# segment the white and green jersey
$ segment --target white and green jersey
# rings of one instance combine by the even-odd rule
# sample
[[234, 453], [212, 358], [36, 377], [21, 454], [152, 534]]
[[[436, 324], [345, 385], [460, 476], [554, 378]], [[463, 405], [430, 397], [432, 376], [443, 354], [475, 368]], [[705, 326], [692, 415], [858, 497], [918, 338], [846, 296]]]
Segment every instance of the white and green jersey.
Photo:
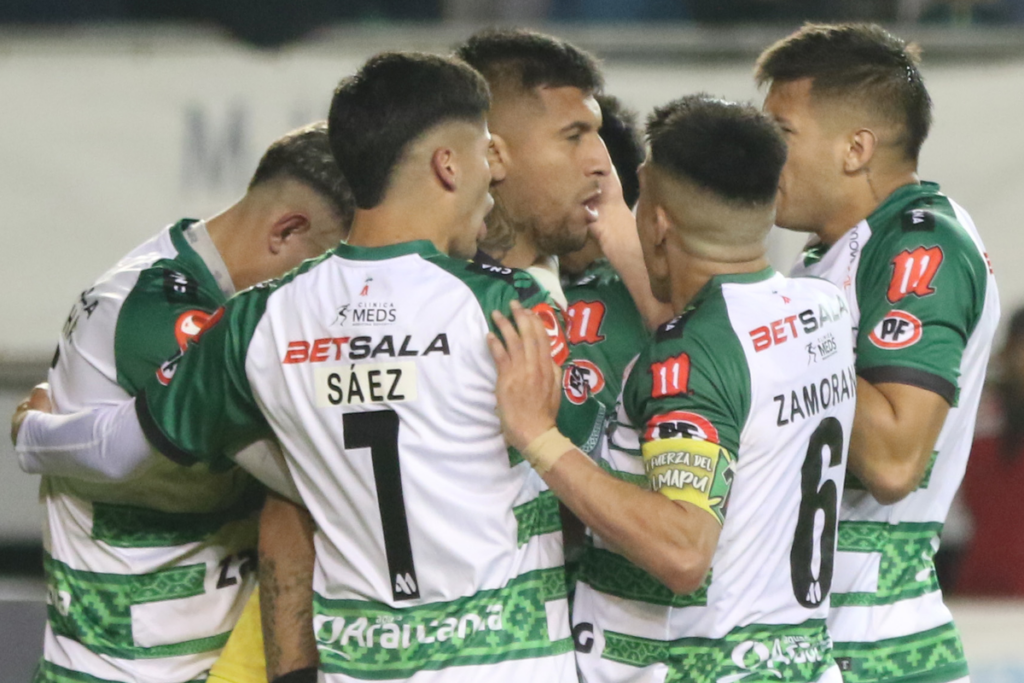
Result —
[[279, 440], [294, 482], [315, 521], [314, 622], [322, 675], [330, 682], [366, 680], [557, 682], [576, 680], [564, 579], [562, 537], [557, 501], [528, 463], [505, 446], [495, 408], [496, 369], [486, 344], [493, 309], [508, 315], [513, 298], [553, 316], [545, 294], [527, 274], [506, 267], [449, 259], [424, 240], [376, 248], [343, 245], [278, 281], [253, 288], [233, 298], [178, 363], [167, 386], [154, 381], [138, 396], [138, 415], [149, 439], [164, 453], [183, 462], [215, 462], [237, 444], [273, 433]]
[[729, 683], [737, 681], [840, 681], [826, 628], [838, 512], [856, 396], [853, 349], [847, 303], [835, 285], [818, 279], [788, 279], [769, 269], [757, 273], [713, 277], [680, 316], [659, 328], [652, 342], [631, 365], [599, 464], [614, 475], [685, 501], [704, 500], [703, 508], [723, 525], [706, 583], [691, 595], [676, 595], [595, 535], [584, 557], [574, 603], [574, 631], [580, 669], [587, 683], [638, 681], [693, 681], [699, 683]]
[[990, 348], [999, 317], [998, 293], [982, 242], [969, 215], [930, 183], [904, 186], [827, 250], [817, 245], [807, 250], [793, 273], [822, 276], [842, 287], [850, 305], [857, 342], [857, 373], [871, 383], [889, 382], [913, 385], [938, 393], [952, 406], [936, 444], [932, 460], [918, 489], [895, 505], [881, 505], [852, 477], [848, 481], [841, 511], [830, 629], [836, 642], [836, 656], [848, 683], [867, 681], [950, 681], [969, 675], [960, 640], [939, 590], [932, 559], [939, 545], [939, 533], [966, 467]]
[[[205, 466], [189, 468], [161, 461], [128, 483], [103, 483], [44, 476], [40, 492], [46, 507], [44, 538], [48, 612], [43, 661], [35, 681], [137, 682], [174, 683], [203, 679], [228, 637], [255, 581], [256, 513], [261, 495], [247, 475], [236, 469], [214, 472]], [[230, 294], [231, 283], [202, 222], [184, 220], [166, 229], [127, 255], [79, 297], [66, 321], [49, 378], [55, 412], [67, 413], [128, 400]]]

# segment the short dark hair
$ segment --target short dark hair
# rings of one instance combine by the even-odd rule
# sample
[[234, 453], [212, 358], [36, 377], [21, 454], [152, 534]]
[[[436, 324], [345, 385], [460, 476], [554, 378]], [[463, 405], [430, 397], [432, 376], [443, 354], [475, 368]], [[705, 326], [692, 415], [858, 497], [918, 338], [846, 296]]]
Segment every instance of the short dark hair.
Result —
[[777, 42], [764, 51], [757, 61], [755, 75], [758, 85], [812, 78], [811, 94], [816, 97], [856, 98], [859, 102], [865, 102], [888, 121], [903, 128], [897, 143], [907, 159], [916, 162], [932, 123], [931, 100], [919, 69], [921, 51], [917, 45], [908, 43], [875, 24], [807, 24], [791, 35]]
[[422, 53], [388, 52], [371, 57], [355, 75], [342, 80], [335, 91], [329, 113], [329, 139], [335, 159], [349, 181], [357, 206], [362, 209], [374, 208], [383, 200], [394, 168], [410, 142], [437, 125], [452, 121], [483, 121], [489, 108], [490, 99], [488, 87], [482, 76], [460, 60]]
[[678, 177], [688, 179], [728, 201], [749, 205], [766, 205], [775, 200], [781, 171], [786, 159], [786, 145], [776, 124], [753, 106], [730, 102], [701, 93], [684, 97], [655, 109], [648, 119], [646, 132], [651, 161], [657, 166]]
[[455, 49], [457, 56], [482, 73], [493, 88], [512, 87], [525, 91], [531, 91], [539, 87], [575, 87], [588, 94], [600, 91], [604, 85], [597, 61], [592, 55], [562, 39], [526, 29], [488, 29], [475, 34]]
[[605, 94], [597, 94], [596, 99], [602, 112], [602, 123], [599, 133], [607, 148], [612, 162], [621, 182], [625, 202], [631, 207], [635, 205], [639, 196], [638, 166], [644, 161], [645, 152], [638, 126], [636, 112], [625, 107], [618, 98]]
[[282, 177], [287, 177], [307, 185], [330, 204], [346, 229], [351, 225], [354, 212], [354, 201], [350, 187], [334, 159], [328, 139], [328, 127], [326, 121], [319, 121], [290, 132], [272, 143], [261, 158], [248, 186], [250, 190], [263, 183]]

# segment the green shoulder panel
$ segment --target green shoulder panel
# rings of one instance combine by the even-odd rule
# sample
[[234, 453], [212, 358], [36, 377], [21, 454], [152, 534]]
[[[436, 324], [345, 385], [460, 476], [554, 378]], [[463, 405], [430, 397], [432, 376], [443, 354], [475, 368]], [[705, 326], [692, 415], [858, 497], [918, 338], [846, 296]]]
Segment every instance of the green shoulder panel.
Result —
[[474, 294], [483, 312], [490, 330], [497, 333], [490, 315], [492, 311], [497, 310], [507, 317], [511, 316], [510, 302], [516, 299], [528, 309], [541, 304], [551, 305], [550, 296], [536, 281], [530, 274], [522, 270], [496, 264], [451, 258], [442, 254], [435, 254], [424, 257], [430, 262], [462, 281]]
[[224, 303], [225, 298], [215, 283], [211, 287], [192, 265], [176, 260], [163, 259], [142, 272], [135, 286], [126, 298], [120, 311], [115, 330], [115, 357], [118, 382], [131, 396], [137, 393], [161, 363], [175, 353], [184, 349], [189, 338], [197, 332], [215, 309]]
[[186, 351], [177, 353], [164, 363], [139, 393], [136, 409], [140, 422], [149, 441], [171, 459], [186, 465], [204, 461], [216, 469], [230, 465], [227, 455], [256, 440], [271, 435], [270, 427], [255, 401], [245, 368], [249, 344], [273, 293], [330, 256], [326, 255], [306, 262], [282, 278], [259, 284], [237, 295], [212, 314], [205, 327], [189, 343]]
[[[579, 389], [589, 390], [609, 411], [613, 410], [621, 389], [623, 372], [630, 362], [651, 338], [640, 313], [620, 276], [606, 261], [597, 263], [573, 284], [564, 289], [567, 299], [568, 331], [572, 359], [582, 367]], [[582, 395], [582, 391], [577, 390], [576, 395]]]
[[710, 283], [681, 315], [659, 327], [651, 343], [641, 354], [627, 379], [623, 393], [624, 408], [632, 423], [640, 430], [642, 442], [666, 438], [689, 437], [717, 442], [739, 457], [739, 438], [750, 411], [750, 383], [749, 370], [743, 349], [729, 321], [729, 313], [720, 287]]
[[954, 406], [958, 395], [959, 368], [966, 345], [983, 312], [989, 267], [967, 230], [958, 222], [952, 204], [931, 185], [903, 187], [868, 219], [872, 232], [861, 258], [856, 285], [860, 316], [857, 345], [857, 372], [871, 383], [890, 382], [909, 384], [936, 392]]

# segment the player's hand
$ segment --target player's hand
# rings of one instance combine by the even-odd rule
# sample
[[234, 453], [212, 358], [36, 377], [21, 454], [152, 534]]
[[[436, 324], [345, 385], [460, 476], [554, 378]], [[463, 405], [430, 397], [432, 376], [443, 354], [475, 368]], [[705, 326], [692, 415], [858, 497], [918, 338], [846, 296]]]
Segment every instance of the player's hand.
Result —
[[610, 172], [600, 179], [601, 194], [598, 206], [598, 219], [589, 225], [590, 234], [598, 241], [605, 253], [613, 250], [625, 240], [630, 242], [637, 240], [635, 219], [630, 208], [625, 202], [621, 182], [613, 165]]
[[498, 379], [496, 389], [498, 408], [506, 441], [513, 447], [522, 450], [537, 437], [555, 425], [561, 395], [559, 370], [550, 356], [550, 338], [539, 316], [523, 308], [518, 301], [513, 301], [511, 305], [515, 326], [497, 310], [491, 314], [505, 344], [494, 334], [488, 334], [488, 344], [498, 368]]
[[12, 417], [11, 430], [11, 435], [12, 443], [16, 445], [19, 431], [27, 413], [31, 410], [36, 410], [49, 413], [52, 412], [52, 405], [49, 396], [49, 384], [45, 382], [34, 387], [28, 398], [18, 404]]

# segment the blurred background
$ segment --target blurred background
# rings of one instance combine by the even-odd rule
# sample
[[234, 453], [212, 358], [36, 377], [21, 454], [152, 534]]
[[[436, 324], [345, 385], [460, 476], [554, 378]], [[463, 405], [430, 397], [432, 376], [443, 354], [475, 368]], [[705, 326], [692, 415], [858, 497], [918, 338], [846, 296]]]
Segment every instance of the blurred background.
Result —
[[[253, 0], [1, 0], [0, 16], [0, 414], [6, 418], [32, 385], [42, 380], [65, 316], [81, 290], [136, 245], [180, 217], [209, 217], [239, 197], [264, 147], [288, 130], [324, 116], [334, 85], [371, 54], [388, 48], [444, 52], [484, 25], [525, 25], [560, 35], [596, 53], [604, 62], [608, 91], [644, 116], [656, 105], [697, 90], [758, 104], [762, 97], [751, 80], [753, 60], [763, 48], [807, 21], [876, 20], [925, 48], [923, 72], [935, 103], [935, 125], [922, 153], [921, 176], [934, 181], [971, 212], [991, 255], [1002, 293], [1004, 331], [993, 354], [991, 386], [979, 417], [976, 447], [964, 486], [946, 528], [938, 561], [941, 580], [953, 605], [976, 683], [1024, 682], [1024, 506], [1018, 502], [1024, 492], [1024, 314], [1013, 315], [1024, 302], [1024, 232], [1021, 217], [1024, 200], [1024, 0]], [[41, 648], [45, 592], [41, 577], [41, 510], [37, 501], [38, 479], [21, 473], [8, 440], [0, 438], [0, 683], [27, 681]], [[801, 235], [779, 232], [772, 237], [771, 257], [777, 268], [787, 271], [804, 240]]]

